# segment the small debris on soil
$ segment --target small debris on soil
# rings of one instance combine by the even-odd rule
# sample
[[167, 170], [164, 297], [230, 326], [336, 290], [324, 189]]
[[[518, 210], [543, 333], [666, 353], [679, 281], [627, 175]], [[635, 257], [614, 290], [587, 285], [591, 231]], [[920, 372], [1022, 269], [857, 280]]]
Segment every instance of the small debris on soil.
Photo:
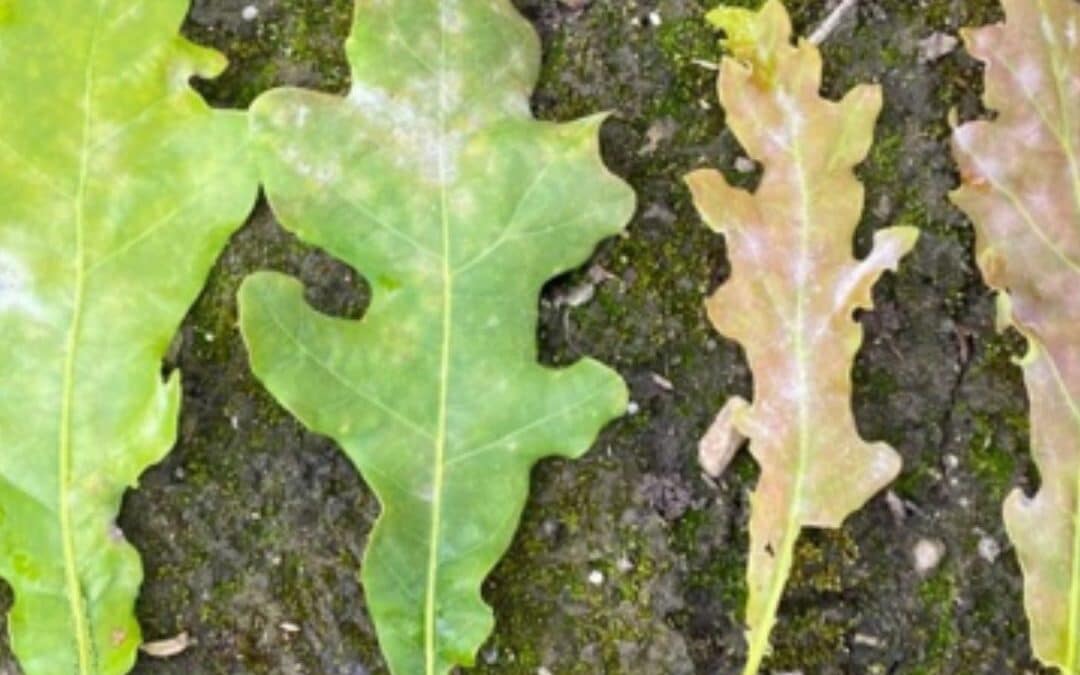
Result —
[[194, 644], [186, 630], [175, 637], [160, 640], [147, 642], [140, 646], [140, 650], [149, 656], [156, 658], [169, 658], [180, 654], [185, 651]]
[[980, 538], [977, 546], [979, 555], [985, 560], [990, 563], [995, 563], [1001, 552], [1001, 546], [995, 539], [989, 536], [984, 536]]
[[838, 27], [845, 16], [857, 4], [858, 0], [841, 0], [841, 1], [811, 35], [809, 41], [814, 44], [819, 45], [826, 41], [833, 31]]
[[884, 641], [877, 637], [861, 633], [856, 633], [853, 638], [853, 643], [858, 646], [863, 646], [875, 649], [880, 649], [885, 645]]
[[944, 33], [934, 33], [934, 34], [920, 41], [918, 45], [919, 55], [919, 62], [923, 64], [932, 63], [955, 50], [959, 43], [958, 39], [954, 36]]
[[255, 20], [259, 15], [259, 11], [257, 6], [253, 4], [249, 4], [243, 8], [241, 15], [244, 21], [250, 22]]
[[888, 490], [885, 495], [886, 503], [894, 519], [898, 524], [903, 522], [907, 516], [907, 509], [903, 500], [892, 490]]
[[652, 123], [647, 131], [645, 135], [646, 141], [638, 153], [644, 155], [651, 155], [664, 143], [672, 139], [678, 127], [675, 121], [669, 117], [665, 117]]
[[744, 174], [748, 174], [754, 172], [757, 167], [756, 163], [752, 160], [744, 156], [738, 156], [734, 162], [734, 167], [737, 172]]
[[674, 386], [672, 382], [663, 376], [656, 373], [649, 373], [652, 380], [657, 386], [666, 391], [670, 392], [674, 390]]
[[749, 405], [742, 398], [732, 397], [718, 414], [704, 436], [699, 443], [699, 461], [706, 474], [713, 478], [719, 478], [746, 439], [737, 429], [734, 422], [735, 415]]
[[944, 556], [946, 550], [944, 545], [940, 540], [924, 539], [920, 539], [916, 544], [913, 551], [914, 562], [916, 571], [920, 574], [926, 574], [935, 569], [940, 563]]
[[574, 308], [584, 305], [591, 301], [595, 295], [595, 284], [590, 281], [585, 282], [574, 286], [568, 289], [554, 298], [554, 303], [557, 308], [562, 306]]
[[599, 570], [592, 570], [588, 576], [588, 581], [591, 585], [596, 586], [600, 586], [604, 584], [605, 578], [603, 573]]

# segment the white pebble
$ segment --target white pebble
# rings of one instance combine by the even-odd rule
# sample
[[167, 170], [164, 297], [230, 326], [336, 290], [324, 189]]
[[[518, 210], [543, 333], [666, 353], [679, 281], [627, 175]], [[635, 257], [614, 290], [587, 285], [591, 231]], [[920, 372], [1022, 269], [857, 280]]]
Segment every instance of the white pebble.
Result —
[[258, 17], [259, 13], [258, 6], [251, 4], [244, 7], [242, 11], [242, 19], [249, 22], [254, 21]]
[[978, 543], [978, 552], [981, 557], [989, 563], [994, 563], [1001, 553], [1001, 548], [999, 543], [991, 537], [987, 536], [982, 536]]
[[918, 573], [923, 574], [930, 572], [939, 565], [945, 553], [945, 545], [939, 541], [927, 539], [920, 539], [915, 546], [913, 553], [915, 568]]
[[656, 11], [649, 12], [648, 19], [652, 26], [657, 27], [662, 24], [662, 20], [660, 14]]
[[641, 409], [638, 403], [634, 401], [630, 401], [627, 406], [627, 414], [632, 415], [636, 414]]
[[755, 161], [743, 156], [735, 158], [734, 165], [735, 170], [744, 174], [753, 172], [756, 168]]
[[604, 575], [600, 570], [594, 570], [590, 572], [588, 578], [588, 582], [595, 586], [599, 586], [603, 584], [605, 579]]

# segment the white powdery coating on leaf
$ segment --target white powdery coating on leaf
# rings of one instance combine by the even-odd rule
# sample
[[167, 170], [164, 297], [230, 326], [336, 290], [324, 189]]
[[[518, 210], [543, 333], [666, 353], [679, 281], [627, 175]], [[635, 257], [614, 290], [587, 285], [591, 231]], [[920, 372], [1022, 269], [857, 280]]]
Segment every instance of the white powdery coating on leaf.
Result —
[[0, 314], [10, 312], [18, 312], [35, 319], [42, 319], [44, 315], [44, 308], [42, 304], [30, 291], [30, 276], [20, 259], [7, 251], [0, 251]]
[[441, 25], [443, 30], [448, 33], [459, 34], [465, 31], [466, 27], [466, 19], [461, 7], [460, 0], [443, 0], [441, 15]]
[[[465, 137], [461, 131], [442, 129], [442, 121], [426, 116], [406, 99], [392, 96], [382, 89], [355, 81], [348, 97], [349, 102], [356, 106], [370, 123], [396, 148], [399, 164], [411, 163], [426, 181], [442, 185], [451, 184], [456, 180]], [[444, 110], [452, 109], [461, 96], [460, 87], [451, 82], [442, 86]], [[414, 83], [409, 89], [421, 97], [423, 92], [440, 91], [438, 83]]]
[[1030, 59], [1025, 61], [1015, 70], [1015, 78], [1020, 88], [1029, 96], [1033, 96], [1043, 88], [1044, 83], [1043, 68], [1035, 61]]

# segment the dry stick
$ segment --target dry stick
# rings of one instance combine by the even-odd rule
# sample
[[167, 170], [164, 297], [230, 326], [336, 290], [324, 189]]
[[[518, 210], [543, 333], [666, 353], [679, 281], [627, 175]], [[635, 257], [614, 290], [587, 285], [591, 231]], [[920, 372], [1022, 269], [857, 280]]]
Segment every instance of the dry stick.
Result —
[[836, 28], [847, 12], [853, 8], [857, 4], [858, 0], [843, 0], [809, 37], [809, 41], [816, 45], [822, 44]]

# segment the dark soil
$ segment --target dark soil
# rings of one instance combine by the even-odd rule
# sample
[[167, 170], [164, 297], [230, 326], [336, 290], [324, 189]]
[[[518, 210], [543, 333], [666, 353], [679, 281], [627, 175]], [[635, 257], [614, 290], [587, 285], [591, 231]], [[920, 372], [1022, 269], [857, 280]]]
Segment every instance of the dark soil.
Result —
[[[588, 354], [616, 367], [630, 383], [636, 412], [610, 425], [586, 460], [544, 462], [535, 470], [533, 493], [515, 545], [486, 586], [499, 623], [475, 673], [680, 675], [737, 673], [741, 662], [747, 508], [756, 468], [745, 452], [717, 484], [701, 477], [695, 444], [728, 395], [751, 395], [752, 383], [740, 350], [709, 328], [702, 298], [728, 274], [723, 240], [700, 224], [680, 177], [697, 166], [718, 166], [746, 186], [756, 179], [733, 169], [741, 150], [723, 125], [710, 71], [693, 62], [719, 60], [717, 41], [701, 19], [712, 0], [516, 0], [544, 38], [545, 70], [534, 100], [537, 116], [561, 121], [604, 109], [616, 112], [603, 131], [606, 159], [640, 194], [640, 210], [624, 236], [602, 244], [590, 266], [548, 285], [538, 332], [544, 361], [560, 366]], [[980, 115], [980, 69], [960, 48], [926, 63], [920, 40], [1001, 19], [997, 0], [863, 0], [825, 44], [826, 94], [835, 98], [859, 82], [881, 82], [887, 99], [874, 150], [860, 172], [868, 188], [867, 210], [853, 247], [861, 255], [878, 227], [909, 223], [924, 232], [917, 250], [876, 288], [877, 310], [860, 316], [867, 337], [855, 367], [854, 410], [865, 438], [890, 442], [904, 455], [904, 475], [838, 531], [808, 531], [801, 540], [768, 667], [773, 673], [940, 675], [1037, 673], [1026, 638], [1018, 565], [1002, 530], [1001, 503], [1012, 487], [1035, 485], [1027, 447], [1026, 401], [1019, 371], [1010, 361], [1022, 347], [1016, 337], [994, 333], [993, 300], [972, 261], [972, 227], [946, 197], [957, 180], [948, 145], [950, 109], [964, 118]], [[245, 274], [270, 266], [302, 277], [316, 306], [357, 317], [366, 303], [366, 287], [347, 268], [291, 238], [263, 205], [225, 253], [184, 327], [170, 364], [183, 370], [185, 391], [181, 442], [126, 500], [120, 524], [144, 557], [148, 577], [137, 609], [148, 640], [189, 632], [197, 644], [172, 660], [141, 659], [136, 674], [386, 674], [358, 580], [362, 550], [379, 505], [341, 452], [328, 440], [308, 433], [273, 401], [251, 376], [236, 328], [235, 291]], [[254, 0], [259, 17], [243, 19], [248, 0], [195, 0], [185, 33], [228, 54], [233, 64], [221, 80], [199, 86], [214, 104], [240, 108], [269, 86], [290, 84], [341, 92], [348, 86], [341, 44], [349, 28], [350, 0]], [[797, 28], [808, 33], [836, 3], [828, 0], [789, 0]], [[935, 568], [917, 572], [912, 553], [921, 539], [945, 548]], [[585, 304], [570, 303], [602, 269], [612, 274]]]

